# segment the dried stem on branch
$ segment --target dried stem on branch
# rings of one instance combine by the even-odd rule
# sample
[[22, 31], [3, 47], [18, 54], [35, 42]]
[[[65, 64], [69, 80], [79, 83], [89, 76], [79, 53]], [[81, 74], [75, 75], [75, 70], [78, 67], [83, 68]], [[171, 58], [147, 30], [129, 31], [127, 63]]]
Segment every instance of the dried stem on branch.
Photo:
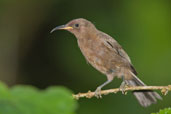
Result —
[[[171, 91], [171, 85], [167, 85], [169, 86], [139, 86], [129, 87], [125, 87], [125, 92], [129, 91], [140, 90], [160, 90], [163, 95], [165, 95], [169, 92], [167, 91]], [[73, 94], [73, 98], [77, 99], [85, 97], [86, 98], [91, 98], [95, 96], [95, 92], [88, 91], [87, 93], [83, 93]], [[119, 88], [115, 88], [115, 89], [102, 90], [101, 93], [101, 95], [106, 95], [112, 93], [116, 93], [120, 91], [122, 92], [123, 91]]]

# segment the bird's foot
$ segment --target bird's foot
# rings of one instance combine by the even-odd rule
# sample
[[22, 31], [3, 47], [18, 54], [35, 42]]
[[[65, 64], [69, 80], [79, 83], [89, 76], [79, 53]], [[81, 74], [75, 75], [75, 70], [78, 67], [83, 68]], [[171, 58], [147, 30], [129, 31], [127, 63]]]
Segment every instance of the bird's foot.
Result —
[[124, 93], [126, 96], [127, 92], [125, 90], [126, 87], [128, 87], [128, 84], [124, 81], [123, 81], [120, 86], [120, 92], [121, 90], [123, 95]]
[[95, 91], [95, 97], [100, 98], [102, 98], [101, 93], [101, 89], [102, 88], [98, 87], [97, 88]]

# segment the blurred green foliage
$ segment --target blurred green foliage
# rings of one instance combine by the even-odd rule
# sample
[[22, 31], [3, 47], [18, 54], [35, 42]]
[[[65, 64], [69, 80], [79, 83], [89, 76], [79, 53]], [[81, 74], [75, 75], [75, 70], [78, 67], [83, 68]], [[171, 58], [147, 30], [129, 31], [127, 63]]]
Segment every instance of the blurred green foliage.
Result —
[[153, 114], [171, 114], [171, 108], [166, 108], [161, 110], [157, 113], [150, 113]]
[[63, 87], [48, 87], [47, 89], [43, 90], [39, 90], [31, 86], [23, 86], [25, 85], [19, 86], [15, 86], [10, 89], [4, 84], [5, 83], [0, 82], [0, 114], [75, 114], [76, 106], [77, 108], [76, 102], [72, 97], [72, 93], [67, 89]]

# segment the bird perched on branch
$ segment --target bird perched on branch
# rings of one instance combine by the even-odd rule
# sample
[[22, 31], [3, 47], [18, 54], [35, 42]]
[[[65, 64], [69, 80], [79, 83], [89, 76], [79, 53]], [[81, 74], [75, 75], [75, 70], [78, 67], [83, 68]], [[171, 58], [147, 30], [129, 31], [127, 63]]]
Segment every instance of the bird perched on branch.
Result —
[[[98, 30], [91, 22], [85, 19], [81, 18], [77, 19], [75, 19], [67, 23], [67, 24], [56, 27], [51, 31], [51, 33], [57, 30], [66, 30], [74, 34], [77, 39], [79, 47], [82, 53], [88, 62], [95, 68], [99, 71], [107, 76], [107, 81], [102, 84], [102, 85], [98, 86], [95, 92], [96, 96], [97, 97], [101, 97], [100, 92], [102, 88], [103, 87], [111, 82], [115, 77], [121, 78], [124, 80], [123, 81], [120, 87], [123, 91], [125, 86], [125, 85], [132, 86], [145, 86], [145, 84], [137, 77], [137, 73], [135, 69], [132, 64], [130, 59], [126, 52], [124, 51], [117, 41], [107, 34]], [[162, 99], [159, 94], [155, 92], [148, 90], [150, 91], [133, 91], [133, 93], [139, 102], [142, 106], [146, 107], [152, 104], [152, 103], [156, 103], [157, 99]]]

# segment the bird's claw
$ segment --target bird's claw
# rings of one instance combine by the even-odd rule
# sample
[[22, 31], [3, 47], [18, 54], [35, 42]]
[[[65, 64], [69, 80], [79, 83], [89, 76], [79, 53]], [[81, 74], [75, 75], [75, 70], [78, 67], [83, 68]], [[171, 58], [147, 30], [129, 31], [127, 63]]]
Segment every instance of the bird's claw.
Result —
[[126, 96], [127, 92], [125, 91], [125, 87], [129, 86], [128, 85], [125, 81], [123, 81], [120, 86], [120, 92], [121, 90], [123, 95], [124, 93]]
[[101, 88], [98, 87], [95, 91], [95, 97], [100, 98], [102, 98], [101, 93]]

